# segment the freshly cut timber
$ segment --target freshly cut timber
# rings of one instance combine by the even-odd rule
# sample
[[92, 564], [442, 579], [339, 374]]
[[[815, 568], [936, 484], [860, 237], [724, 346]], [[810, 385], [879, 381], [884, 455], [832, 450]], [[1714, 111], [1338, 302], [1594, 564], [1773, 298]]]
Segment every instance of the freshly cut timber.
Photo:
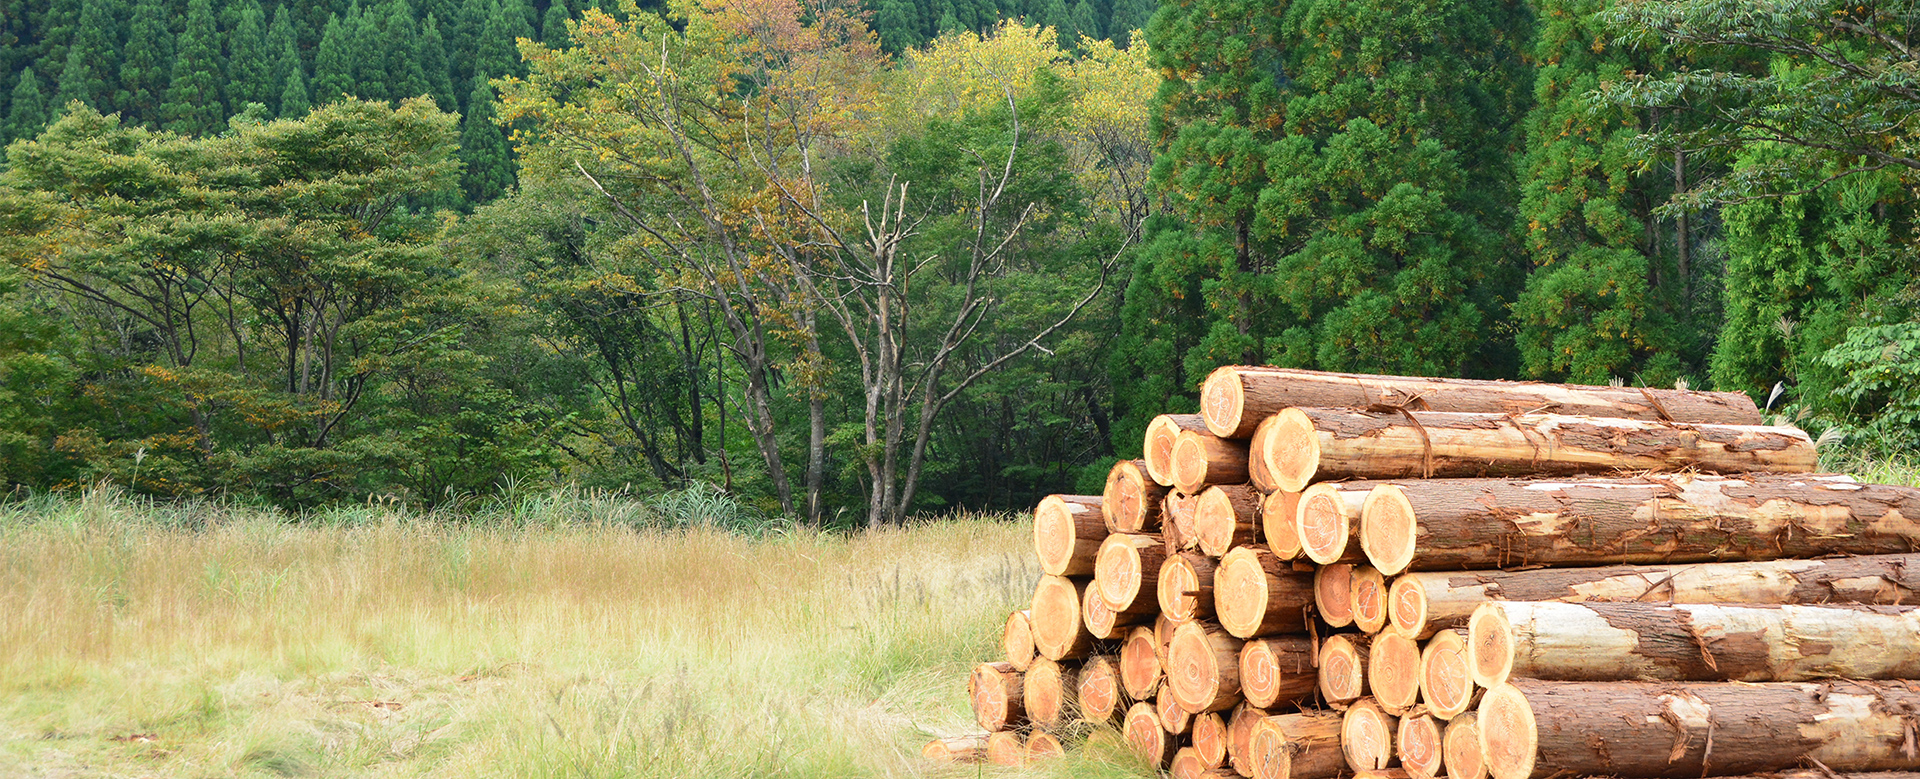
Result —
[[1259, 526], [1258, 515], [1263, 495], [1247, 485], [1234, 484], [1211, 486], [1201, 493], [1195, 508], [1194, 525], [1199, 548], [1208, 555], [1218, 557], [1237, 547], [1254, 544]]
[[978, 664], [970, 675], [968, 687], [969, 697], [979, 725], [989, 732], [1003, 730], [1026, 723], [1023, 687], [1023, 676], [1004, 661]]
[[1145, 700], [1151, 697], [1157, 689], [1162, 677], [1162, 663], [1154, 630], [1149, 627], [1142, 626], [1131, 629], [1121, 646], [1119, 664], [1119, 673], [1122, 685], [1129, 699], [1136, 700]]
[[1169, 647], [1176, 629], [1187, 622], [1173, 619], [1165, 614], [1161, 614], [1156, 619], [1153, 626], [1157, 655], [1164, 671], [1167, 661]]
[[1095, 580], [1102, 598], [1118, 615], [1151, 615], [1158, 611], [1158, 576], [1167, 552], [1162, 542], [1145, 534], [1112, 534], [1103, 544], [1098, 557]]
[[1489, 690], [1478, 710], [1478, 725], [1487, 768], [1495, 779], [1523, 779], [1570, 774], [1673, 779], [1777, 771], [1810, 764], [1829, 771], [1912, 770], [1920, 766], [1912, 712], [1920, 709], [1920, 687], [1906, 681], [1741, 684], [1649, 682], [1561, 682], [1518, 679]]
[[1043, 575], [1037, 585], [1030, 609], [1029, 621], [1036, 649], [1044, 657], [1055, 660], [1071, 659], [1085, 656], [1093, 648], [1094, 638], [1087, 630], [1081, 611], [1085, 590], [1089, 585], [1085, 580]]
[[1232, 636], [1248, 638], [1279, 633], [1304, 631], [1311, 618], [1309, 607], [1314, 602], [1315, 588], [1312, 574], [1293, 570], [1292, 565], [1259, 546], [1244, 546], [1233, 549], [1223, 557], [1213, 576], [1214, 611], [1219, 621]]
[[1102, 543], [1109, 533], [1101, 508], [1102, 498], [1098, 496], [1050, 495], [1040, 501], [1034, 512], [1034, 545], [1043, 573], [1060, 576], [1091, 575]]
[[1161, 612], [1176, 620], [1208, 619], [1214, 616], [1213, 582], [1217, 561], [1207, 555], [1193, 552], [1184, 552], [1167, 557], [1162, 564], [1157, 583], [1157, 598]]
[[1449, 779], [1485, 779], [1488, 775], [1484, 758], [1476, 714], [1468, 712], [1459, 715], [1449, 722], [1443, 733], [1443, 763]]
[[1255, 434], [1255, 426], [1283, 409], [1295, 406], [1336, 408], [1403, 407], [1414, 410], [1512, 414], [1546, 411], [1558, 414], [1721, 424], [1758, 425], [1763, 418], [1751, 398], [1739, 392], [1699, 392], [1679, 390], [1332, 373], [1271, 367], [1227, 366], [1215, 370], [1202, 385], [1201, 405], [1208, 429], [1220, 437], [1243, 438]]
[[1239, 674], [1239, 656], [1243, 641], [1229, 634], [1219, 626], [1208, 622], [1195, 621], [1184, 624], [1177, 628], [1169, 646], [1166, 675], [1174, 697], [1181, 707], [1195, 714], [1228, 710], [1241, 701]]
[[1512, 677], [1596, 681], [1639, 679], [1654, 680], [1796, 681], [1823, 678], [1868, 679], [1920, 679], [1920, 607], [1855, 605], [1799, 606], [1692, 604], [1488, 602], [1477, 609], [1469, 623], [1470, 664], [1475, 682], [1488, 689]]
[[1174, 486], [1174, 448], [1180, 433], [1185, 431], [1206, 432], [1206, 426], [1202, 417], [1197, 414], [1163, 414], [1151, 420], [1146, 428], [1143, 455], [1149, 477], [1162, 487]]
[[1284, 560], [1294, 560], [1303, 556], [1304, 552], [1295, 524], [1301, 493], [1285, 491], [1270, 491], [1263, 499], [1261, 510], [1262, 540], [1274, 554]]
[[1358, 563], [1367, 561], [1358, 541], [1361, 525], [1363, 507], [1372, 488], [1371, 482], [1329, 482], [1309, 486], [1301, 495], [1295, 517], [1295, 535], [1300, 541], [1305, 556], [1313, 562], [1323, 565], [1338, 563]]
[[1070, 715], [1075, 709], [1073, 695], [1077, 669], [1045, 658], [1039, 658], [1024, 677], [1024, 704], [1029, 721], [1042, 728], [1058, 728], [1071, 720]]
[[1053, 735], [1043, 731], [1035, 731], [1029, 735], [1025, 747], [1025, 756], [1027, 761], [1065, 756], [1065, 747], [1058, 738]]
[[1212, 769], [1225, 764], [1227, 759], [1227, 719], [1222, 712], [1207, 712], [1195, 716], [1191, 734], [1192, 747], [1203, 769]]
[[1313, 576], [1314, 606], [1322, 620], [1335, 628], [1344, 628], [1352, 625], [1354, 621], [1351, 609], [1351, 583], [1354, 565], [1342, 563], [1316, 567]]
[[1228, 721], [1227, 738], [1228, 764], [1235, 773], [1241, 776], [1252, 776], [1250, 745], [1253, 729], [1262, 719], [1275, 713], [1275, 712], [1244, 703], [1235, 709]]
[[947, 762], [978, 762], [986, 759], [988, 735], [978, 734], [936, 739], [929, 742], [923, 747], [923, 757], [932, 760]]
[[1396, 634], [1375, 635], [1370, 643], [1366, 667], [1367, 685], [1376, 703], [1386, 712], [1395, 716], [1405, 715], [1419, 700], [1421, 676], [1421, 649], [1415, 641]]
[[1025, 764], [1025, 744], [1018, 731], [999, 731], [988, 734], [986, 742], [986, 760], [991, 764], [1010, 767]]
[[1119, 638], [1129, 625], [1145, 621], [1144, 615], [1118, 615], [1106, 603], [1096, 584], [1085, 587], [1082, 597], [1081, 615], [1087, 631], [1094, 639], [1102, 641]]
[[1167, 493], [1162, 503], [1161, 534], [1169, 552], [1196, 549], [1198, 538], [1193, 524], [1199, 496], [1173, 490]]
[[1198, 495], [1210, 485], [1247, 483], [1249, 477], [1248, 442], [1241, 440], [1222, 439], [1204, 431], [1182, 431], [1176, 438], [1172, 454], [1174, 489]]
[[1421, 651], [1420, 670], [1420, 689], [1422, 701], [1428, 713], [1442, 720], [1450, 720], [1468, 711], [1478, 700], [1478, 688], [1472, 679], [1467, 631], [1460, 629], [1452, 629], [1435, 634]]
[[1367, 667], [1369, 636], [1354, 634], [1335, 634], [1327, 638], [1320, 648], [1317, 685], [1323, 699], [1328, 703], [1338, 706], [1353, 703], [1367, 694], [1368, 671]]
[[1154, 703], [1143, 700], [1129, 707], [1123, 722], [1123, 734], [1128, 747], [1150, 765], [1157, 767], [1167, 767], [1177, 747], [1175, 735], [1161, 723]]
[[1034, 644], [1029, 618], [1030, 610], [1020, 610], [1011, 612], [1003, 628], [1003, 649], [1008, 663], [1017, 671], [1025, 672], [1038, 653]]
[[1371, 634], [1380, 632], [1388, 621], [1388, 585], [1385, 578], [1378, 570], [1368, 566], [1361, 565], [1355, 567], [1350, 580], [1349, 590], [1350, 600], [1349, 608], [1354, 620], [1354, 626], [1363, 632]]
[[1266, 449], [1265, 441], [1267, 436], [1271, 434], [1272, 426], [1266, 423], [1271, 420], [1270, 416], [1256, 427], [1249, 442], [1248, 482], [1263, 493], [1270, 493], [1278, 489], [1267, 467], [1265, 458], [1258, 455]]
[[1097, 655], [1087, 659], [1081, 666], [1075, 686], [1075, 697], [1078, 701], [1080, 717], [1088, 722], [1105, 723], [1114, 719], [1119, 710], [1121, 686], [1113, 657], [1104, 655]]
[[1382, 770], [1397, 766], [1397, 756], [1394, 744], [1394, 737], [1397, 730], [1397, 719], [1385, 711], [1371, 698], [1364, 698], [1353, 703], [1344, 714], [1341, 731], [1341, 745], [1349, 767], [1357, 771]]
[[1397, 754], [1401, 766], [1412, 779], [1436, 779], [1442, 768], [1444, 755], [1443, 736], [1439, 721], [1429, 714], [1421, 713], [1403, 717], [1400, 721], [1395, 739]]
[[1634, 565], [1513, 571], [1417, 572], [1397, 577], [1390, 588], [1391, 630], [1421, 640], [1448, 628], [1463, 627], [1474, 609], [1488, 601], [1640, 601], [1664, 603], [1769, 603], [1792, 604], [1849, 603], [1891, 604], [1920, 602], [1920, 554], [1888, 554], [1804, 560], [1798, 559], [1746, 562]]
[[1621, 479], [1539, 480], [1474, 479], [1412, 480], [1377, 487], [1362, 529], [1371, 562], [1385, 573], [1523, 566], [1563, 566], [1620, 563], [1684, 563], [1723, 560], [1766, 560], [1839, 554], [1888, 554], [1909, 552], [1920, 537], [1920, 488], [1860, 483], [1841, 475], [1753, 475], [1737, 477], [1673, 474]]
[[1248, 639], [1242, 648], [1239, 660], [1239, 674], [1242, 693], [1249, 704], [1261, 708], [1269, 708], [1310, 698], [1317, 688], [1318, 681], [1313, 662], [1314, 650], [1312, 639], [1302, 636]]
[[1253, 725], [1249, 739], [1249, 774], [1256, 779], [1331, 779], [1345, 773], [1347, 764], [1340, 742], [1343, 717], [1339, 712], [1321, 710], [1264, 717]]
[[1145, 469], [1145, 460], [1127, 460], [1116, 463], [1110, 471], [1102, 496], [1102, 513], [1110, 532], [1142, 533], [1159, 531], [1161, 508], [1167, 489], [1153, 481]]
[[1208, 769], [1198, 755], [1194, 747], [1190, 745], [1178, 748], [1168, 767], [1168, 774], [1171, 779], [1201, 779]]
[[1368, 412], [1294, 407], [1281, 411], [1265, 455], [1276, 484], [1283, 489], [1302, 489], [1314, 481], [1348, 478], [1375, 479], [1573, 474], [1630, 470], [1666, 471], [1689, 468], [1723, 472], [1808, 472], [1817, 464], [1812, 440], [1796, 427], [1700, 424], [1535, 414], [1514, 416], [1433, 412]]
[[1180, 705], [1171, 689], [1169, 681], [1163, 681], [1154, 701], [1155, 710], [1161, 724], [1167, 731], [1176, 735], [1184, 735], [1190, 732], [1192, 720], [1192, 713]]

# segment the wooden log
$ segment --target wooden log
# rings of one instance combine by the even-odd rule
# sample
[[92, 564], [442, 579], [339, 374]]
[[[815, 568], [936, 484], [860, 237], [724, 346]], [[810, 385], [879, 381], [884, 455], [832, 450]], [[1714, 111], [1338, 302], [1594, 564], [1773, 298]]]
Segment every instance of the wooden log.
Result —
[[986, 762], [991, 764], [1010, 767], [1023, 765], [1025, 761], [1025, 745], [1024, 740], [1018, 731], [998, 731], [987, 735], [986, 746]]
[[1228, 722], [1226, 737], [1227, 745], [1227, 764], [1235, 774], [1242, 776], [1252, 776], [1250, 745], [1253, 730], [1261, 720], [1275, 712], [1254, 706], [1249, 703], [1245, 703], [1235, 708]]
[[1214, 615], [1213, 579], [1218, 561], [1201, 553], [1183, 552], [1168, 557], [1163, 561], [1157, 583], [1157, 599], [1161, 612], [1176, 620], [1211, 619]]
[[1264, 717], [1253, 726], [1249, 739], [1249, 775], [1255, 779], [1332, 779], [1346, 772], [1347, 762], [1341, 746], [1341, 729], [1344, 717], [1338, 712], [1321, 710]]
[[1152, 696], [1161, 681], [1162, 662], [1157, 651], [1158, 643], [1151, 627], [1134, 627], [1121, 645], [1118, 670], [1123, 689], [1130, 700], [1144, 700]]
[[1203, 770], [1216, 768], [1226, 764], [1228, 749], [1228, 721], [1221, 711], [1196, 714], [1191, 731], [1191, 743]]
[[1369, 645], [1366, 668], [1367, 686], [1376, 703], [1388, 714], [1402, 716], [1412, 709], [1419, 700], [1421, 676], [1421, 649], [1417, 642], [1396, 634], [1381, 634], [1373, 637]]
[[1145, 460], [1123, 460], [1111, 467], [1102, 495], [1102, 514], [1110, 532], [1145, 533], [1158, 532], [1160, 524], [1160, 509], [1167, 489], [1153, 481], [1145, 469]]
[[1201, 493], [1195, 508], [1194, 525], [1199, 548], [1206, 554], [1218, 558], [1234, 548], [1254, 544], [1259, 526], [1259, 512], [1263, 495], [1249, 485], [1213, 485]]
[[1123, 733], [1126, 744], [1133, 752], [1151, 766], [1162, 768], [1167, 766], [1177, 748], [1176, 736], [1162, 724], [1157, 712], [1157, 707], [1153, 702], [1142, 700], [1129, 708], [1123, 722]]
[[1371, 566], [1357, 565], [1352, 574], [1349, 587], [1349, 610], [1354, 620], [1354, 626], [1363, 632], [1371, 634], [1380, 632], [1388, 622], [1388, 584], [1381, 572]]
[[1171, 489], [1166, 495], [1162, 502], [1161, 536], [1169, 553], [1197, 549], [1198, 539], [1194, 521], [1199, 497]]
[[1109, 607], [1118, 615], [1149, 616], [1158, 612], [1158, 576], [1166, 555], [1166, 549], [1160, 541], [1143, 534], [1114, 534], [1107, 537], [1099, 553], [1095, 577], [1098, 591]]
[[1090, 654], [1095, 639], [1087, 630], [1081, 608], [1088, 582], [1082, 579], [1043, 575], [1037, 585], [1030, 609], [1029, 620], [1036, 649], [1045, 658], [1055, 660], [1075, 659]]
[[1239, 674], [1242, 692], [1249, 704], [1261, 708], [1271, 708], [1300, 701], [1312, 696], [1319, 686], [1313, 660], [1315, 653], [1312, 639], [1302, 636], [1286, 636], [1246, 640], [1239, 657]]
[[1478, 702], [1479, 687], [1472, 680], [1467, 631], [1460, 629], [1452, 629], [1435, 634], [1421, 650], [1420, 669], [1420, 689], [1422, 703], [1429, 713], [1441, 720], [1451, 720], [1467, 711]]
[[923, 758], [941, 762], [981, 762], [987, 758], [987, 734], [977, 734], [935, 739], [927, 743], [923, 748]]
[[1168, 774], [1171, 779], [1201, 779], [1208, 770], [1192, 745], [1178, 748], [1168, 767]]
[[1372, 698], [1362, 698], [1348, 707], [1344, 714], [1341, 731], [1341, 745], [1349, 767], [1356, 771], [1383, 770], [1398, 766], [1394, 740], [1397, 729], [1397, 718], [1383, 710]]
[[1087, 631], [1096, 641], [1102, 641], [1120, 638], [1129, 626], [1145, 621], [1145, 615], [1118, 615], [1105, 602], [1096, 583], [1086, 587], [1082, 595], [1081, 615]]
[[1323, 621], [1336, 629], [1351, 626], [1354, 622], [1351, 610], [1351, 583], [1354, 566], [1349, 564], [1320, 565], [1314, 572], [1313, 587], [1315, 609]]
[[1309, 486], [1301, 495], [1295, 517], [1295, 534], [1300, 540], [1305, 557], [1318, 565], [1366, 562], [1366, 557], [1358, 541], [1361, 525], [1363, 507], [1372, 488], [1371, 482], [1324, 482]]
[[1034, 512], [1034, 547], [1044, 573], [1060, 576], [1092, 575], [1101, 544], [1109, 533], [1102, 513], [1100, 496], [1056, 495], [1041, 499]]
[[1489, 771], [1495, 779], [1525, 779], [1571, 773], [1654, 779], [1744, 774], [1788, 769], [1810, 764], [1832, 771], [1912, 770], [1920, 767], [1915, 748], [1915, 711], [1920, 710], [1920, 690], [1913, 682], [1721, 683], [1623, 682], [1589, 683], [1517, 679], [1488, 691], [1477, 713], [1482, 747]]
[[1004, 625], [1002, 646], [1007, 661], [1015, 670], [1025, 672], [1038, 653], [1034, 644], [1029, 617], [1031, 610], [1019, 610], [1011, 613]]
[[1111, 723], [1120, 712], [1121, 688], [1115, 657], [1107, 655], [1093, 655], [1082, 664], [1075, 685], [1075, 697], [1079, 706], [1079, 715], [1083, 720], [1094, 723]]
[[1457, 716], [1448, 723], [1443, 734], [1443, 763], [1449, 779], [1486, 779], [1487, 773], [1476, 714], [1471, 711]]
[[1824, 678], [1867, 679], [1920, 679], [1920, 607], [1855, 605], [1791, 606], [1696, 604], [1486, 602], [1469, 621], [1469, 658], [1475, 683], [1490, 688], [1513, 677], [1582, 681], [1651, 680], [1797, 681]]
[[1270, 491], [1263, 499], [1261, 510], [1261, 539], [1272, 553], [1284, 560], [1294, 560], [1302, 558], [1304, 553], [1295, 525], [1301, 493], [1286, 491]]
[[1314, 580], [1310, 574], [1293, 570], [1292, 565], [1259, 546], [1242, 546], [1228, 552], [1215, 570], [1213, 580], [1214, 611], [1220, 622], [1232, 636], [1243, 638], [1304, 631], [1311, 618], [1309, 607], [1316, 595]]
[[1173, 451], [1179, 434], [1185, 431], [1204, 432], [1206, 428], [1203, 418], [1197, 414], [1165, 414], [1156, 417], [1148, 423], [1145, 433], [1143, 457], [1148, 475], [1153, 481], [1163, 487], [1174, 486]]
[[990, 732], [1004, 730], [1024, 724], [1027, 720], [1024, 702], [1023, 675], [1003, 661], [977, 664], [970, 676], [968, 684], [968, 694], [978, 725]]
[[1244, 642], [1213, 623], [1196, 621], [1184, 624], [1177, 628], [1170, 644], [1165, 672], [1175, 699], [1184, 709], [1195, 714], [1226, 710], [1241, 702], [1239, 675], [1239, 654]]
[[1066, 754], [1065, 747], [1057, 737], [1044, 731], [1035, 731], [1029, 735], [1025, 745], [1025, 758], [1027, 762], [1062, 757]]
[[1184, 735], [1190, 732], [1192, 720], [1192, 712], [1181, 706], [1171, 688], [1170, 680], [1163, 680], [1161, 687], [1154, 699], [1155, 710], [1161, 725], [1174, 735]]
[[1295, 406], [1336, 408], [1405, 407], [1415, 410], [1507, 414], [1523, 414], [1544, 411], [1570, 415], [1725, 424], [1758, 425], [1763, 418], [1751, 398], [1739, 392], [1700, 392], [1683, 390], [1349, 374], [1250, 366], [1224, 366], [1211, 373], [1201, 387], [1201, 409], [1209, 430], [1221, 437], [1242, 438], [1255, 434], [1256, 426], [1282, 409]]
[[1540, 480], [1452, 480], [1406, 481], [1378, 487], [1364, 522], [1372, 562], [1384, 572], [1480, 569], [1513, 566], [1585, 566], [1616, 563], [1676, 563], [1816, 557], [1837, 554], [1892, 554], [1909, 552], [1920, 539], [1920, 488], [1860, 483], [1839, 475], [1750, 475], [1737, 478], [1675, 473], [1622, 479]]
[[1301, 490], [1314, 481], [1354, 478], [1381, 479], [1581, 474], [1622, 470], [1668, 471], [1691, 468], [1721, 472], [1808, 472], [1816, 466], [1813, 442], [1804, 432], [1792, 427], [1677, 423], [1540, 414], [1514, 416], [1428, 412], [1383, 413], [1297, 408], [1284, 409], [1268, 441], [1268, 465], [1279, 488]]
[[1443, 768], [1444, 744], [1440, 722], [1430, 714], [1423, 712], [1402, 717], [1399, 723], [1395, 739], [1397, 756], [1401, 766], [1411, 779], [1436, 779]]
[[1249, 441], [1248, 483], [1264, 493], [1272, 493], [1278, 488], [1266, 464], [1266, 459], [1259, 454], [1266, 450], [1266, 438], [1271, 435], [1273, 427], [1269, 422], [1270, 416], [1256, 426]]
[[1077, 677], [1077, 668], [1044, 658], [1036, 660], [1024, 678], [1024, 703], [1029, 721], [1041, 728], [1059, 728], [1071, 721], [1071, 716], [1077, 709], [1074, 699], [1074, 682]]
[[1157, 654], [1164, 675], [1168, 660], [1168, 650], [1176, 629], [1190, 621], [1184, 620], [1177, 620], [1163, 613], [1156, 618], [1153, 626]]
[[1369, 636], [1342, 633], [1329, 636], [1320, 646], [1317, 686], [1323, 700], [1332, 705], [1341, 706], [1353, 703], [1367, 694], [1368, 675], [1367, 670]]
[[1174, 488], [1190, 494], [1200, 494], [1210, 485], [1245, 484], [1249, 477], [1249, 444], [1245, 441], [1219, 438], [1205, 431], [1182, 431], [1176, 438], [1172, 453]]

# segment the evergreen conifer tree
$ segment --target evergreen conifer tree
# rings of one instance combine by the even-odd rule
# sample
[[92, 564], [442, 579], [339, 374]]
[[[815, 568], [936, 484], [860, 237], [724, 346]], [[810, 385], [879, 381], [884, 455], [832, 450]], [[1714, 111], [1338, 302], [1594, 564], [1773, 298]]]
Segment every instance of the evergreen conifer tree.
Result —
[[236, 24], [228, 34], [228, 53], [227, 84], [229, 101], [238, 109], [249, 103], [259, 103], [265, 106], [273, 106], [283, 85], [275, 83], [273, 78], [274, 62], [279, 53], [267, 47], [265, 14], [256, 0], [243, 0], [232, 5], [239, 5]]
[[462, 90], [457, 96], [464, 102], [470, 91], [468, 87], [476, 72], [475, 67], [481, 39], [492, 10], [490, 0], [462, 0], [457, 16], [451, 19], [448, 28], [444, 31], [448, 48], [451, 80]]
[[283, 5], [275, 8], [266, 38], [266, 49], [273, 59], [268, 81], [272, 86], [270, 106], [274, 109], [275, 116], [279, 116], [281, 107], [280, 99], [286, 88], [288, 77], [296, 72], [304, 76], [304, 64], [301, 58], [296, 35], [293, 28], [292, 13]]
[[1059, 44], [1062, 49], [1071, 49], [1078, 44], [1072, 37], [1072, 19], [1069, 7], [1063, 0], [1048, 0], [1038, 21], [1042, 26], [1052, 28], [1058, 37]]
[[460, 139], [461, 147], [460, 156], [465, 164], [462, 180], [462, 189], [469, 203], [477, 206], [494, 200], [511, 188], [514, 178], [508, 143], [500, 128], [495, 124], [494, 93], [484, 79], [477, 77], [473, 80]]
[[311, 108], [305, 84], [304, 74], [297, 68], [289, 72], [286, 85], [279, 97], [279, 106], [277, 116], [281, 118], [298, 118], [304, 116]]
[[165, 0], [139, 0], [136, 6], [119, 78], [119, 89], [116, 100], [125, 124], [158, 127], [170, 77], [174, 37], [167, 25], [167, 6]]
[[328, 18], [316, 55], [313, 82], [309, 93], [314, 105], [325, 105], [358, 92], [358, 86], [355, 80], [353, 33], [338, 15]]
[[510, 14], [510, 35], [509, 44], [515, 44], [513, 39], [522, 38], [538, 40], [537, 29], [541, 21], [539, 12], [529, 0], [500, 0], [500, 2]]
[[482, 30], [477, 43], [474, 78], [483, 80], [510, 75], [519, 75], [519, 60], [515, 40], [516, 30], [519, 25], [518, 3], [513, 0], [491, 3], [486, 25]]
[[1091, 3], [1086, 0], [1078, 0], [1072, 6], [1069, 17], [1074, 46], [1080, 45], [1081, 36], [1098, 39], [1105, 37]]
[[1110, 38], [1123, 47], [1131, 44], [1131, 34], [1138, 31], [1144, 31], [1156, 7], [1155, 0], [1116, 0], [1112, 17], [1107, 29]]
[[451, 87], [450, 65], [437, 18], [430, 14], [423, 23], [419, 44], [421, 69], [431, 94], [442, 111], [457, 112], [460, 107]]
[[354, 79], [360, 98], [375, 101], [385, 101], [394, 98], [389, 77], [387, 60], [382, 51], [383, 34], [386, 18], [381, 5], [372, 5], [364, 8], [355, 0], [343, 22], [343, 27], [350, 32]]
[[569, 36], [566, 25], [570, 18], [565, 3], [556, 1], [549, 6], [542, 20], [540, 33], [542, 42], [550, 48], [559, 49], [569, 46]]
[[878, 13], [875, 18], [875, 29], [884, 50], [895, 55], [924, 43], [925, 39], [920, 33], [916, 9], [913, 0], [882, 0]]
[[45, 12], [41, 15], [35, 28], [42, 50], [35, 64], [35, 70], [49, 80], [57, 81], [65, 66], [69, 50], [75, 38], [84, 5], [83, 0], [48, 0]]
[[162, 120], [167, 130], [188, 134], [212, 134], [225, 128], [227, 113], [223, 97], [223, 84], [218, 33], [210, 0], [190, 0], [185, 29], [179, 37], [177, 50], [170, 76], [166, 102], [162, 107]]
[[8, 116], [4, 125], [0, 130], [4, 130], [4, 138], [0, 138], [2, 142], [34, 137], [47, 125], [50, 119], [39, 80], [32, 67], [24, 68], [10, 96]]
[[120, 0], [86, 0], [82, 13], [58, 81], [56, 100], [60, 106], [77, 99], [104, 113], [114, 111], [114, 84], [118, 81], [120, 40], [117, 34], [119, 28], [116, 7], [125, 4]]
[[425, 75], [417, 33], [417, 26], [408, 0], [390, 0], [385, 10], [387, 20], [381, 39], [381, 47], [386, 63], [386, 78], [389, 84], [390, 98], [396, 101], [430, 94], [431, 90]]

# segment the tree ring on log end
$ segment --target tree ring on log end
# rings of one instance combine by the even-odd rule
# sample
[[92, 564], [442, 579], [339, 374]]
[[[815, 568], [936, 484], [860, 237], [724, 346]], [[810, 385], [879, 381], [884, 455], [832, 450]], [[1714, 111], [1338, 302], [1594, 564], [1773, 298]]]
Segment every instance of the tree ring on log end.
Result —
[[1360, 536], [1362, 548], [1372, 565], [1386, 575], [1393, 576], [1405, 571], [1412, 562], [1416, 550], [1417, 518], [1410, 502], [1401, 488], [1390, 483], [1374, 486], [1363, 504]]
[[1342, 721], [1341, 734], [1341, 746], [1350, 767], [1357, 771], [1382, 770], [1391, 767], [1394, 761], [1393, 737], [1397, 722], [1370, 700], [1361, 700], [1348, 709]]
[[1460, 630], [1448, 630], [1435, 634], [1421, 653], [1421, 693], [1429, 713], [1442, 720], [1450, 720], [1471, 708], [1475, 688], [1469, 664], [1467, 641]]
[[1412, 779], [1435, 779], [1441, 770], [1443, 759], [1443, 744], [1441, 731], [1436, 719], [1428, 714], [1405, 717], [1400, 721], [1396, 739], [1396, 745], [1401, 765]]
[[1280, 489], [1296, 492], [1304, 491], [1318, 470], [1320, 451], [1318, 433], [1310, 417], [1297, 408], [1286, 408], [1276, 414], [1273, 430], [1267, 440], [1266, 463], [1271, 477]]
[[1349, 564], [1321, 565], [1315, 572], [1314, 585], [1315, 607], [1322, 619], [1332, 627], [1341, 628], [1354, 624], [1350, 608], [1350, 595], [1349, 590], [1353, 566]]
[[1392, 632], [1419, 640], [1425, 631], [1428, 615], [1427, 597], [1424, 585], [1417, 576], [1402, 576], [1394, 580], [1388, 591], [1389, 617], [1389, 628]]
[[1443, 736], [1443, 763], [1449, 779], [1487, 779], [1486, 766], [1483, 755], [1476, 715], [1470, 712], [1458, 716], [1448, 724]]
[[1271, 552], [1283, 560], [1291, 560], [1297, 558], [1303, 553], [1295, 526], [1300, 493], [1281, 490], [1269, 493], [1262, 499], [1261, 512], [1261, 523], [1262, 537]]
[[1509, 683], [1488, 690], [1476, 715], [1481, 751], [1488, 772], [1496, 779], [1528, 779], [1533, 772], [1537, 757], [1538, 737], [1534, 714], [1523, 692]]
[[[1503, 610], [1492, 602], [1478, 607], [1469, 618], [1469, 662], [1474, 683], [1490, 689], [1504, 683], [1511, 675], [1514, 663], [1514, 643], [1511, 624]], [[1483, 717], [1482, 730], [1487, 726]]]
[[1306, 556], [1314, 562], [1325, 565], [1340, 562], [1347, 552], [1352, 536], [1354, 518], [1348, 515], [1346, 504], [1339, 495], [1339, 486], [1335, 483], [1323, 483], [1310, 486], [1302, 494], [1297, 512], [1296, 532]]
[[1388, 587], [1385, 578], [1377, 569], [1365, 565], [1355, 567], [1350, 584], [1350, 610], [1356, 627], [1369, 634], [1378, 633], [1384, 628], [1389, 618], [1387, 597]]

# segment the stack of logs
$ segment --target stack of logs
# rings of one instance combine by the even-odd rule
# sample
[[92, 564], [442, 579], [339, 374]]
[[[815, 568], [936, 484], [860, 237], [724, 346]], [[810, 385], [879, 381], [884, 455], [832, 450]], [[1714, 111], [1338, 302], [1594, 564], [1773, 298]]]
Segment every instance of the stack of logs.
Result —
[[1815, 769], [1811, 775], [1920, 769], [1920, 681], [1920, 638], [1920, 566], [1920, 490], [1817, 474], [1813, 442], [1796, 428], [1768, 426], [1745, 394], [1338, 374], [1256, 367], [1221, 367], [1202, 387], [1202, 414], [1159, 416], [1147, 429], [1144, 459], [1114, 465], [1102, 497], [1050, 495], [1034, 511], [1035, 548], [1044, 571], [1029, 609], [1008, 616], [1003, 660], [978, 665], [968, 687], [982, 734], [929, 743], [928, 756], [1017, 764], [1092, 737], [1116, 738], [1174, 777], [1531, 779], [1550, 776], [1705, 777]]

